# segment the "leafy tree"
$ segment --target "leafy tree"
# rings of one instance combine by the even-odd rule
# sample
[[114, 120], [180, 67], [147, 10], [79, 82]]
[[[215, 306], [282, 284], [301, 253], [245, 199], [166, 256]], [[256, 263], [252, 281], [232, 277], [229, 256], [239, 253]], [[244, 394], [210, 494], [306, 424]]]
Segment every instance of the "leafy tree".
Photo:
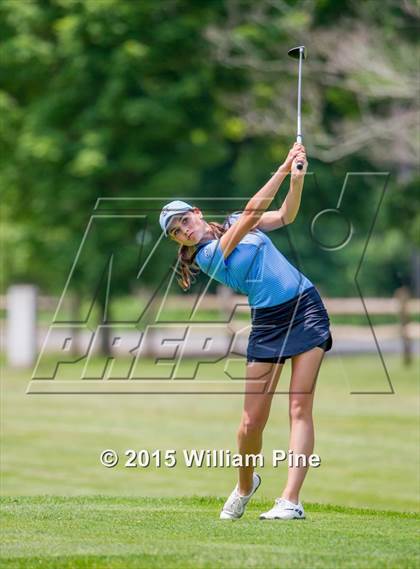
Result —
[[[406, 239], [412, 240], [419, 231], [409, 203], [417, 154], [414, 129], [416, 108], [414, 83], [416, 72], [414, 21], [416, 17], [414, 2], [386, 1], [378, 11], [372, 2], [320, 0], [316, 2], [230, 0], [213, 2], [97, 0], [4, 0], [0, 6], [0, 113], [0, 180], [2, 195], [3, 287], [20, 280], [35, 282], [46, 292], [60, 294], [98, 198], [160, 198], [147, 228], [134, 218], [95, 227], [69, 284], [76, 296], [89, 296], [103, 285], [111, 254], [118, 251], [118, 269], [113, 272], [112, 290], [118, 295], [130, 293], [137, 284], [132, 265], [142, 239], [148, 236], [153, 244], [159, 236], [158, 211], [163, 203], [178, 196], [247, 198], [258, 189], [285, 154], [293, 139], [296, 96], [296, 64], [285, 56], [288, 48], [305, 38], [310, 54], [304, 77], [304, 123], [311, 166], [319, 182], [315, 190], [307, 181], [300, 220], [306, 223], [319, 208], [333, 205], [345, 171], [384, 169], [391, 165], [392, 174], [398, 173], [401, 192], [393, 186], [390, 198], [383, 203], [385, 218], [394, 228], [389, 239], [392, 256], [377, 247], [374, 256], [382, 268], [383, 279], [366, 269], [366, 286], [374, 294], [391, 293], [397, 281], [395, 258], [406, 259]], [[297, 224], [293, 231], [302, 266], [328, 294], [352, 294], [350, 273], [342, 282], [330, 282], [327, 275], [352, 266], [359, 242], [331, 260], [323, 258]], [[160, 253], [160, 265], [141, 276], [145, 284], [156, 286], [173, 260], [174, 248], [164, 247]], [[353, 215], [363, 224], [368, 222], [363, 199], [353, 199]], [[103, 320], [113, 317], [102, 295], [97, 296]], [[273, 236], [285, 250], [289, 247], [285, 232]]]

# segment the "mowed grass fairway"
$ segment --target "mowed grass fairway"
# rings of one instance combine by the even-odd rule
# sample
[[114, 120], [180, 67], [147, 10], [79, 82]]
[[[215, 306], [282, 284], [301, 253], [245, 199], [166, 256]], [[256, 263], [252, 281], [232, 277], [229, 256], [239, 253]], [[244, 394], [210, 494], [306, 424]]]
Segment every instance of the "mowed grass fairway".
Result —
[[[2, 369], [2, 544], [0, 564], [7, 567], [108, 567], [112, 568], [151, 567], [321, 567], [418, 567], [416, 532], [419, 528], [417, 512], [419, 494], [418, 411], [418, 359], [410, 369], [403, 368], [399, 356], [386, 356], [386, 363], [395, 394], [350, 395], [369, 386], [371, 391], [385, 391], [389, 388], [379, 358], [368, 356], [352, 358], [326, 356], [319, 376], [315, 403], [316, 447], [323, 463], [316, 469], [310, 469], [302, 496], [307, 513], [306, 521], [280, 522], [258, 521], [258, 514], [271, 506], [286, 478], [287, 466], [271, 467], [271, 449], [288, 449], [287, 394], [276, 394], [264, 438], [265, 466], [259, 469], [263, 483], [243, 518], [235, 523], [218, 520], [220, 508], [236, 482], [236, 468], [187, 468], [182, 458], [182, 449], [236, 449], [236, 432], [242, 408], [243, 395], [182, 395], [178, 394], [142, 395], [25, 395], [31, 374]], [[125, 468], [124, 450], [129, 449], [176, 449], [178, 461], [175, 467]], [[99, 463], [100, 451], [110, 448], [120, 453], [120, 464], [108, 470]], [[203, 366], [202, 377], [212, 379], [221, 375], [219, 366]], [[287, 391], [290, 366], [285, 365], [278, 389]]]
[[289, 522], [258, 521], [258, 512], [271, 506], [271, 501], [251, 502], [245, 518], [235, 522], [216, 519], [224, 500], [212, 498], [111, 498], [102, 496], [78, 498], [24, 498], [3, 500], [3, 534], [7, 541], [3, 551], [2, 567], [12, 568], [108, 568], [112, 569], [149, 568], [257, 568], [299, 567], [308, 568], [417, 568], [415, 534], [416, 520], [414, 514], [406, 514], [314, 505], [308, 506], [308, 519]]

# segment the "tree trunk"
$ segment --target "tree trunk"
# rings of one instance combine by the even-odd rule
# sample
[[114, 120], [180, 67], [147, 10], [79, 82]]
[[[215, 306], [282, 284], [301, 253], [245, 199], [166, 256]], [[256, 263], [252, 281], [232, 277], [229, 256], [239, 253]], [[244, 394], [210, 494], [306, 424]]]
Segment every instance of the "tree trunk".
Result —
[[[70, 314], [70, 321], [75, 324], [79, 324], [80, 320], [81, 298], [79, 292], [75, 292], [71, 295], [69, 304]], [[77, 356], [81, 353], [80, 346], [80, 331], [76, 328], [72, 332], [71, 353], [72, 355]]]
[[100, 339], [99, 350], [101, 355], [106, 356], [111, 356], [110, 335], [110, 328], [106, 325], [111, 322], [111, 310], [110, 303], [106, 304], [105, 299], [99, 298], [98, 301], [100, 310], [99, 325], [103, 325], [102, 326], [100, 334]]

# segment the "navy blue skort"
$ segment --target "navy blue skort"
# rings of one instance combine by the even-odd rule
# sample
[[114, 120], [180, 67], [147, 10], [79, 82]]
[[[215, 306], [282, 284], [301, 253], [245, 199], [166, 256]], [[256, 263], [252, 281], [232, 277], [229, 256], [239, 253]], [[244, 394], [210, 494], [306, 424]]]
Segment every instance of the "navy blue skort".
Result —
[[255, 362], [283, 363], [286, 359], [319, 346], [327, 352], [332, 348], [332, 340], [329, 316], [316, 287], [312, 286], [290, 300], [272, 307], [260, 308], [251, 308], [252, 326], [247, 349], [247, 362]]

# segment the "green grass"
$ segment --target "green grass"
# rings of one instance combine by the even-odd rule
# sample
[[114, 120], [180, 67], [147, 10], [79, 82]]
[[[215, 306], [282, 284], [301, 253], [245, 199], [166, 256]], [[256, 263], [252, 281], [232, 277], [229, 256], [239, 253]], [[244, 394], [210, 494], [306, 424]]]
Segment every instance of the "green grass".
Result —
[[[226, 495], [236, 477], [235, 468], [188, 468], [180, 461], [175, 468], [124, 469], [122, 462], [114, 469], [106, 469], [98, 462], [101, 450], [111, 448], [122, 454], [127, 449], [229, 449], [236, 452], [236, 432], [242, 410], [243, 396], [222, 394], [66, 395], [29, 395], [25, 393], [31, 374], [4, 369], [2, 387], [2, 495], [83, 495], [96, 494], [140, 496]], [[414, 509], [413, 503], [418, 499], [419, 467], [418, 440], [418, 358], [411, 368], [404, 368], [398, 356], [387, 356], [385, 361], [396, 393], [380, 395], [351, 395], [350, 391], [388, 391], [387, 380], [379, 359], [371, 356], [352, 358], [327, 356], [321, 368], [315, 398], [316, 452], [321, 456], [322, 465], [309, 471], [302, 498], [307, 501], [396, 510]], [[274, 396], [270, 418], [264, 433], [264, 454], [269, 458], [273, 449], [287, 449], [289, 428], [286, 393]], [[263, 496], [270, 499], [280, 492], [286, 478], [287, 467], [272, 468], [268, 461], [261, 473], [264, 481]], [[223, 377], [222, 364], [202, 366], [198, 378], [218, 379]], [[291, 365], [287, 362], [277, 388], [287, 392]]]
[[[287, 475], [287, 467], [272, 468], [270, 459], [272, 448], [288, 449], [287, 394], [278, 393], [274, 398], [270, 419], [264, 434], [265, 467], [258, 470], [264, 482], [246, 516], [238, 523], [227, 525], [217, 519], [220, 507], [236, 482], [235, 468], [187, 468], [180, 459], [175, 468], [124, 468], [122, 459], [117, 467], [108, 470], [99, 463], [99, 453], [106, 448], [116, 449], [122, 458], [125, 449], [177, 449], [179, 457], [182, 449], [236, 449], [236, 432], [242, 408], [243, 395], [166, 394], [154, 395], [29, 395], [25, 393], [32, 372], [2, 371], [2, 463], [3, 567], [108, 567], [112, 568], [165, 567], [415, 567], [414, 514], [405, 514], [417, 510], [419, 494], [418, 409], [418, 358], [411, 368], [404, 368], [398, 356], [386, 356], [385, 360], [395, 394], [351, 395], [351, 391], [387, 391], [389, 385], [378, 357], [334, 357], [327, 355], [320, 372], [315, 401], [316, 448], [323, 462], [318, 469], [310, 469], [301, 497], [309, 515], [305, 522], [275, 523], [257, 521], [259, 512], [269, 507], [282, 488]], [[200, 379], [223, 379], [223, 363], [201, 368]], [[287, 390], [291, 363], [285, 364], [278, 390]]]
[[[181, 322], [189, 321], [194, 322], [224, 322], [227, 318], [221, 310], [208, 310], [200, 309], [192, 319], [190, 319], [190, 314], [188, 309], [175, 309], [171, 308], [163, 311], [158, 321]], [[144, 307], [140, 302], [133, 301], [132, 297], [119, 299], [113, 303], [113, 320], [125, 322], [131, 322], [133, 318], [133, 314], [140, 314]], [[365, 314], [330, 314], [331, 324], [338, 325], [369, 326], [369, 322]], [[396, 315], [388, 314], [374, 314], [369, 316], [373, 325], [400, 324], [400, 318]], [[38, 311], [38, 322], [44, 326], [49, 326], [54, 318], [55, 310], [47, 310], [43, 309]], [[237, 312], [233, 318], [238, 321], [249, 321], [250, 317], [249, 312]], [[70, 312], [63, 310], [60, 315], [61, 319], [72, 321], [72, 316]], [[409, 317], [410, 322], [420, 322], [420, 314], [411, 314]], [[97, 321], [98, 317], [98, 312], [97, 307], [94, 307], [92, 315], [92, 321]], [[6, 316], [6, 309], [0, 309], [0, 320], [5, 320]], [[85, 304], [83, 314], [87, 313], [89, 306]]]
[[130, 498], [114, 498], [98, 496], [71, 498], [56, 497], [20, 498], [6, 498], [2, 500], [4, 546], [2, 552], [2, 568], [102, 568], [116, 569], [159, 568], [257, 568], [298, 567], [319, 569], [336, 568], [417, 568], [419, 560], [415, 535], [419, 528], [419, 520], [415, 515], [312, 504], [307, 504], [307, 520], [287, 522], [258, 521], [258, 514], [271, 506], [271, 502], [254, 500], [250, 504], [243, 518], [236, 522], [218, 520], [218, 515], [224, 499], [195, 497], [174, 499]]

